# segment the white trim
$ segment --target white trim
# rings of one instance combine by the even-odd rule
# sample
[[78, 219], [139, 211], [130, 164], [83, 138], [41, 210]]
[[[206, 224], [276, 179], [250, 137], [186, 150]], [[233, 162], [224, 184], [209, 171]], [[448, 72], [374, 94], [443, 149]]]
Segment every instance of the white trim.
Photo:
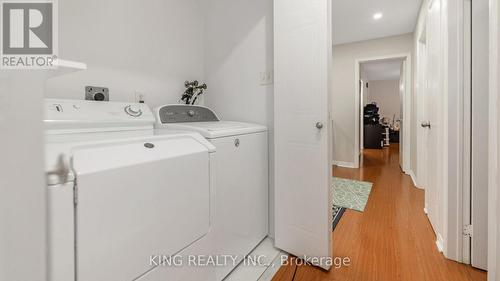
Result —
[[464, 255], [467, 247], [462, 233], [467, 217], [465, 210], [464, 190], [471, 188], [464, 177], [465, 164], [467, 160], [467, 141], [464, 137], [467, 132], [466, 106], [468, 101], [467, 97], [468, 93], [465, 89], [467, 83], [465, 79], [467, 68], [465, 52], [466, 51], [465, 24], [466, 19], [464, 15], [465, 1], [448, 1], [446, 11], [442, 16], [444, 27], [442, 34], [445, 46], [443, 57], [444, 61], [444, 75], [445, 82], [444, 86], [443, 131], [441, 148], [443, 152], [443, 172], [440, 176], [440, 183], [443, 187], [443, 198], [440, 203], [442, 221], [440, 224], [443, 237], [444, 254], [446, 258], [459, 262], [465, 262]]
[[[472, 10], [472, 0], [464, 0], [463, 11], [461, 12], [463, 15], [463, 58], [464, 60], [462, 64], [463, 70], [463, 88], [460, 108], [462, 108], [461, 132], [460, 134], [462, 138], [460, 158], [462, 163], [460, 167], [462, 174], [461, 183], [462, 189], [461, 202], [461, 218], [462, 226], [471, 225], [471, 163], [472, 137], [471, 133], [472, 127], [472, 74]], [[471, 240], [468, 236], [462, 235], [461, 245], [458, 245], [458, 258], [462, 257], [460, 261], [466, 264], [471, 264]]]
[[331, 163], [335, 166], [347, 168], [352, 168], [352, 169], [356, 168], [360, 168], [355, 166], [357, 165], [353, 162], [338, 161], [334, 161]]
[[445, 252], [444, 251], [444, 242], [442, 237], [438, 232], [436, 239], [436, 243], [435, 241], [438, 251], [441, 253]]
[[[272, 262], [270, 265], [257, 281], [271, 281], [274, 277], [281, 267], [282, 263], [282, 260], [289, 256], [286, 252], [280, 252]], [[250, 280], [248, 281], [252, 281], [254, 280]]]
[[410, 170], [408, 173], [408, 174], [411, 178], [413, 182], [414, 186], [420, 189], [423, 189], [423, 187], [420, 187], [418, 183], [417, 178], [414, 173], [413, 170]]
[[[360, 81], [361, 88], [359, 88], [360, 102], [358, 105], [359, 107], [359, 113], [358, 117], [360, 121], [360, 124], [362, 121], [360, 120], [364, 120], [364, 110], [363, 112], [364, 104], [364, 98], [366, 94], [365, 91], [365, 86], [367, 82], [362, 79], [358, 80]], [[360, 137], [359, 135], [360, 142], [359, 140], [359, 151], [360, 149], [359, 157], [361, 157], [362, 152], [364, 149], [364, 142], [362, 141], [364, 138], [364, 127], [360, 125], [359, 129]]]
[[402, 127], [403, 125], [403, 165], [402, 169], [406, 174], [409, 169], [410, 157], [410, 151], [411, 115], [411, 99], [413, 90], [412, 71], [412, 57], [411, 53], [401, 53], [389, 55], [373, 57], [363, 58], [355, 60], [355, 77], [354, 81], [355, 85], [355, 104], [354, 102], [355, 134], [354, 167], [359, 169], [360, 165], [360, 131], [361, 123], [359, 119], [360, 114], [360, 105], [361, 101], [359, 96], [360, 64], [365, 62], [381, 60], [401, 58], [406, 60], [406, 76], [405, 80], [407, 85], [406, 86], [403, 107], [403, 113], [404, 115]]
[[499, 26], [500, 22], [500, 6], [498, 0], [490, 0], [490, 66], [489, 81], [490, 85], [489, 112], [490, 116], [489, 131], [489, 153], [490, 157], [489, 162], [489, 210], [488, 221], [489, 225], [488, 234], [488, 281], [498, 281], [500, 278], [497, 273], [499, 263], [498, 252], [499, 254], [498, 243], [499, 234], [498, 229], [500, 214], [500, 210], [497, 205], [499, 201], [498, 194], [499, 179], [498, 177], [499, 169], [498, 165], [500, 144], [498, 132], [499, 119], [498, 111], [500, 110], [499, 97], [499, 90], [500, 59], [499, 55], [500, 51], [500, 30]]
[[409, 53], [406, 59], [405, 72], [404, 86], [405, 85], [403, 100], [403, 122], [402, 126], [403, 132], [403, 158], [402, 169], [407, 175], [411, 167], [411, 136], [412, 112], [413, 108], [412, 105], [413, 89], [414, 91], [413, 74], [412, 55]]

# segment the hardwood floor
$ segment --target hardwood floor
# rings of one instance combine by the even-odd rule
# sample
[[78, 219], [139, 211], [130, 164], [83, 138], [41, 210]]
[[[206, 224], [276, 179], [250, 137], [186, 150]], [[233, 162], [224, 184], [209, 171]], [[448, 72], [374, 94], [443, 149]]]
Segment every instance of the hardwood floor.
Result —
[[402, 280], [437, 281], [486, 280], [486, 273], [468, 266], [447, 260], [437, 250], [435, 243], [436, 238], [428, 220], [423, 211], [424, 201], [424, 192], [414, 187], [411, 178], [402, 173], [399, 166], [399, 148], [396, 144], [389, 149], [381, 150], [365, 150], [363, 155], [362, 168], [356, 169], [334, 168], [334, 176], [351, 179], [368, 181], [375, 183], [364, 213], [347, 210], [343, 216], [333, 234], [333, 252], [335, 257], [350, 257], [351, 265], [337, 269], [333, 268], [328, 272], [307, 265], [295, 266], [296, 265], [282, 266], [272, 281], [321, 281], [325, 280], [379, 281]]

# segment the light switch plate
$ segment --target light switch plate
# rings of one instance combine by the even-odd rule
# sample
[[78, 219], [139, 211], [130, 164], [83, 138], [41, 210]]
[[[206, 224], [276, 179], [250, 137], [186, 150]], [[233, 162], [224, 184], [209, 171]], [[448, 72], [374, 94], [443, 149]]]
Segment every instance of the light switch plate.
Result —
[[145, 103], [146, 95], [144, 92], [136, 91], [135, 94], [135, 98], [134, 98], [136, 103]]
[[260, 73], [260, 85], [269, 85], [273, 84], [274, 78], [274, 72], [272, 71], [265, 71]]

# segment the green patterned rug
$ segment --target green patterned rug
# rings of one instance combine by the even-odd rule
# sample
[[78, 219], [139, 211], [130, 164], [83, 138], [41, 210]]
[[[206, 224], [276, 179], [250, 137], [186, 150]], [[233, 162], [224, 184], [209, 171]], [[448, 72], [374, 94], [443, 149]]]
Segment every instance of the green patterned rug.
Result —
[[368, 182], [356, 181], [352, 180], [333, 177], [332, 187], [333, 189], [333, 203], [334, 205], [358, 211], [363, 212], [367, 203], [373, 184]]

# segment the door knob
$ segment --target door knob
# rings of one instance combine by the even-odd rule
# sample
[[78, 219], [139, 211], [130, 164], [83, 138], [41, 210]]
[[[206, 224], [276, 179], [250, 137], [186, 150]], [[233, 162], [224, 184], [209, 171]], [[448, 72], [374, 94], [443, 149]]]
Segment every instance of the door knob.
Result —
[[316, 123], [316, 128], [321, 130], [321, 128], [322, 130], [324, 126], [323, 123], [319, 122]]
[[423, 122], [421, 123], [421, 127], [425, 128], [429, 128], [430, 130], [431, 126], [430, 122], [426, 121], [428, 122]]

